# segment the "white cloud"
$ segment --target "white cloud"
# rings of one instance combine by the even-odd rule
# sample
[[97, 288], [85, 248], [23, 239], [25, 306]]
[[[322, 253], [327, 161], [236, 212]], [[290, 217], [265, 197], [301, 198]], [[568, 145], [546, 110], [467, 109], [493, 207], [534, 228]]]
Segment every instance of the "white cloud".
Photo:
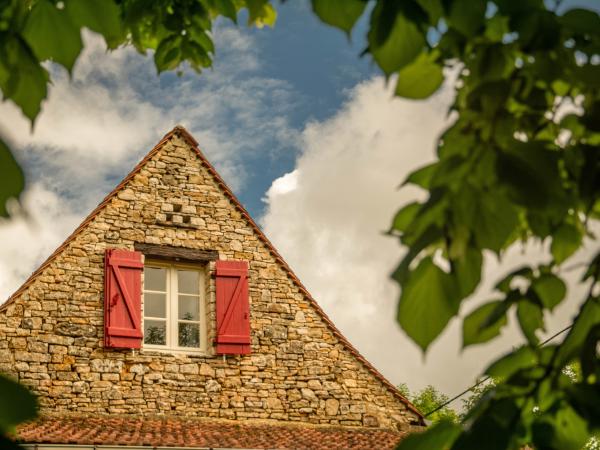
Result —
[[[428, 101], [422, 102], [395, 99], [379, 77], [356, 86], [351, 92], [347, 103], [336, 115], [321, 123], [312, 123], [303, 131], [303, 152], [293, 171], [274, 181], [265, 199], [269, 208], [261, 221], [267, 234], [333, 321], [359, 350], [394, 383], [407, 382], [413, 390], [431, 383], [449, 394], [459, 392], [473, 381], [486, 364], [508, 350], [521, 339], [513, 323], [501, 338], [490, 343], [461, 351], [460, 321], [452, 321], [446, 334], [434, 344], [425, 358], [401, 331], [395, 321], [399, 287], [389, 279], [403, 252], [395, 239], [384, 235], [396, 210], [402, 205], [423, 194], [410, 188], [396, 189], [409, 172], [433, 160], [435, 141], [447, 122], [447, 111], [452, 98], [451, 88], [446, 87]], [[483, 300], [489, 300], [489, 293], [494, 282], [516, 265], [547, 259], [547, 248], [531, 242], [522, 249], [517, 245], [507, 252], [500, 266], [490, 254], [486, 259], [483, 285], [461, 312], [463, 316]], [[581, 287], [571, 293], [573, 300], [563, 304], [549, 320], [549, 332], [558, 330], [572, 317], [582, 293]]]
[[10, 220], [0, 220], [0, 240], [2, 244], [2, 251], [0, 255], [0, 293], [5, 298], [16, 288], [15, 281], [26, 279], [36, 268], [77, 225], [80, 220], [79, 215], [72, 212], [66, 202], [54, 193], [46, 189], [41, 184], [37, 183], [29, 187], [23, 198], [23, 203], [30, 217], [20, 215]]

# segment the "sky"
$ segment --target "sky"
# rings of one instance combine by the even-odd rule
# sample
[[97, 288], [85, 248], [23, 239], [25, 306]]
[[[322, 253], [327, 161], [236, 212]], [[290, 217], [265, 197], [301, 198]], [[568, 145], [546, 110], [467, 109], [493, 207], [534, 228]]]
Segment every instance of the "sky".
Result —
[[[452, 119], [446, 114], [454, 93], [448, 82], [427, 102], [396, 99], [376, 67], [367, 59], [358, 57], [364, 47], [365, 24], [362, 20], [350, 41], [342, 32], [322, 25], [310, 12], [307, 2], [287, 2], [279, 7], [277, 27], [257, 30], [219, 22], [214, 33], [217, 50], [214, 68], [199, 76], [194, 73], [157, 75], [151, 59], [124, 48], [107, 54], [102, 40], [92, 33], [85, 33], [86, 48], [75, 67], [72, 79], [61, 68], [51, 67], [53, 84], [34, 131], [12, 104], [0, 104], [0, 133], [8, 138], [26, 172], [28, 185], [22, 200], [29, 216], [0, 222], [0, 299], [6, 299], [131, 169], [175, 124], [183, 124], [196, 138], [204, 152], [312, 294], [346, 337], [394, 384], [405, 382], [414, 391], [431, 384], [451, 396], [472, 383], [487, 364], [522, 341], [512, 318], [501, 339], [461, 351], [460, 321], [455, 319], [425, 357], [398, 327], [395, 317], [399, 287], [388, 278], [404, 252], [395, 239], [385, 235], [395, 211], [407, 202], [423, 197], [423, 191], [398, 187], [409, 172], [433, 160], [436, 138]], [[509, 249], [501, 265], [493, 255], [486, 255], [483, 285], [461, 309], [461, 318], [491, 295], [490, 286], [519, 263], [549, 260], [547, 243], [531, 243]], [[582, 287], [572, 286], [569, 299], [548, 316], [547, 335], [560, 330], [569, 322], [583, 297]], [[599, 247], [591, 240], [572, 262], [585, 261]], [[568, 270], [567, 279], [576, 281], [578, 270]]]

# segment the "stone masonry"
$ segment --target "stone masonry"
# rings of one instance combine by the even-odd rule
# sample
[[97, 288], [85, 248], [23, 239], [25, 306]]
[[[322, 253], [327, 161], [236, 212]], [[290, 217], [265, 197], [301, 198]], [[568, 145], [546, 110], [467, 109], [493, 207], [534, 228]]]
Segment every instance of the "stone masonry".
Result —
[[[195, 143], [185, 130], [178, 128], [168, 134], [130, 176], [5, 305], [0, 306], [0, 370], [13, 376], [37, 392], [43, 414], [120, 415], [203, 417], [242, 420], [271, 420], [302, 423], [402, 429], [421, 420], [414, 408], [362, 359], [329, 322], [240, 207], [203, 157], [194, 148]], [[115, 350], [103, 348], [103, 263], [105, 248], [133, 249], [135, 243], [161, 244], [218, 251], [220, 259], [249, 260], [249, 285], [251, 312], [252, 354], [247, 356], [195, 356], [148, 351]], [[209, 344], [215, 334], [214, 262], [206, 264]]]

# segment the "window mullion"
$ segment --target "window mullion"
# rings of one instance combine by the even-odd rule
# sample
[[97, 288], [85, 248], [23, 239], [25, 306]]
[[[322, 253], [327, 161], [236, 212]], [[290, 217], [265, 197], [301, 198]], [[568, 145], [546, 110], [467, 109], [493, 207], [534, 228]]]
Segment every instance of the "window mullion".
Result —
[[170, 322], [171, 326], [170, 335], [170, 347], [174, 348], [178, 346], [178, 321], [177, 323], [178, 315], [178, 288], [177, 271], [175, 267], [170, 267], [170, 275], [172, 283], [171, 285], [170, 302], [170, 307], [171, 317]]
[[206, 310], [206, 304], [205, 277], [205, 272], [201, 270], [199, 278], [199, 296], [198, 300], [199, 304], [199, 311], [198, 324], [200, 329], [199, 333], [199, 345], [202, 350], [206, 349], [206, 341], [207, 337], [206, 328], [206, 316], [205, 318]]

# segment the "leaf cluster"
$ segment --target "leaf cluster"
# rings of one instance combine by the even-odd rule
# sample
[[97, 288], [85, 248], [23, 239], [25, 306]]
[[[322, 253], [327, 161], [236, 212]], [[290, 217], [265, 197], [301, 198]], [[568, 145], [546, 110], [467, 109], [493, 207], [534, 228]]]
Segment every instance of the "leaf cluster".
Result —
[[[545, 330], [545, 316], [569, 296], [561, 268], [582, 245], [585, 236], [593, 237], [589, 225], [600, 216], [600, 15], [582, 7], [559, 12], [552, 3], [541, 0], [371, 0], [312, 0], [313, 8], [322, 20], [350, 34], [359, 17], [371, 11], [365, 52], [396, 85], [395, 94], [407, 98], [427, 98], [441, 86], [444, 68], [457, 75], [455, 100], [449, 111], [456, 119], [438, 139], [437, 161], [410, 174], [405, 183], [418, 186], [428, 193], [426, 201], [410, 203], [398, 211], [389, 230], [408, 250], [392, 276], [401, 286], [397, 320], [409, 337], [425, 351], [453, 319], [459, 315], [465, 302], [480, 283], [485, 254], [503, 255], [507, 247], [533, 239], [550, 244], [552, 260], [546, 265], [527, 265], [497, 281], [493, 297], [463, 318], [463, 347], [487, 342], [499, 335], [511, 313], [516, 314], [524, 339], [523, 345], [492, 364], [485, 372], [499, 380], [498, 385], [473, 406], [463, 426], [442, 421], [421, 435], [407, 439], [399, 448], [455, 449], [486, 448], [520, 448], [525, 445], [548, 449], [579, 449], [600, 425], [600, 368], [597, 346], [600, 335], [600, 301], [597, 295], [599, 256], [592, 260], [582, 281], [590, 288], [566, 338], [560, 345], [539, 346], [539, 334]], [[582, 365], [582, 380], [573, 384], [566, 380], [562, 370], [574, 361]]]
[[[197, 72], [211, 66], [215, 50], [211, 32], [214, 20], [221, 16], [237, 23], [238, 12], [245, 8], [248, 13], [248, 25], [262, 26], [275, 24], [276, 12], [268, 0], [32, 0], [0, 0], [0, 89], [3, 98], [16, 104], [33, 125], [46, 99], [51, 78], [46, 61], [56, 63], [71, 73], [84, 46], [80, 31], [85, 28], [102, 35], [109, 50], [130, 45], [143, 55], [151, 51], [158, 72], [181, 69], [187, 66]], [[18, 198], [24, 187], [24, 176], [7, 145], [0, 137], [0, 217], [8, 217], [7, 201]]]

